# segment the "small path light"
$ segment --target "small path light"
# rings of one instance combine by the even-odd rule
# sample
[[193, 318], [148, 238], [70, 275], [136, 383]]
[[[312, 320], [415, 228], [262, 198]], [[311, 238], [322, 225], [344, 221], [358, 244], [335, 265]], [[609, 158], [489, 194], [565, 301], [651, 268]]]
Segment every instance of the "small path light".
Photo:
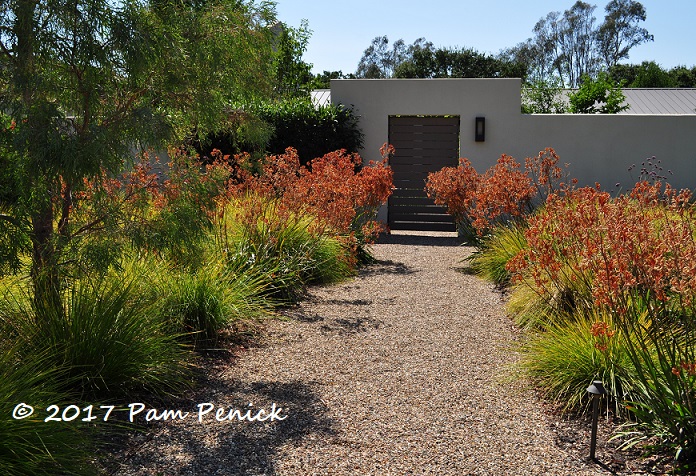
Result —
[[596, 448], [597, 430], [599, 407], [599, 402], [602, 396], [607, 393], [603, 385], [602, 381], [595, 380], [587, 389], [588, 393], [592, 394], [593, 404], [592, 429], [590, 447], [590, 460], [596, 460], [595, 453]]

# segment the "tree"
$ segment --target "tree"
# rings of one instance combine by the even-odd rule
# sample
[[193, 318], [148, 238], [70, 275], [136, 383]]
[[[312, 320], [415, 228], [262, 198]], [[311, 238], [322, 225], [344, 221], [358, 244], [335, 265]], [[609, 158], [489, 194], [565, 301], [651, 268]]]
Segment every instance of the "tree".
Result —
[[654, 41], [654, 37], [644, 28], [639, 27], [637, 23], [646, 21], [646, 11], [642, 4], [633, 0], [611, 0], [605, 9], [606, 14], [605, 20], [597, 32], [598, 36], [599, 46], [605, 65], [610, 68], [617, 64], [620, 60], [628, 58], [630, 50], [634, 47], [649, 41]]
[[669, 71], [675, 83], [675, 87], [682, 88], [692, 88], [696, 87], [696, 67], [693, 67], [690, 69], [682, 65], [683, 66], [678, 66]]
[[609, 71], [610, 76], [615, 82], [624, 84], [630, 88], [691, 88], [696, 87], [696, 66], [690, 69], [685, 66], [678, 66], [667, 71], [654, 61], [645, 61], [640, 64], [618, 64], [613, 66]]
[[354, 73], [344, 74], [341, 70], [337, 71], [329, 71], [325, 70], [320, 74], [314, 76], [311, 82], [311, 89], [330, 89], [330, 81], [333, 79], [357, 79]]
[[562, 100], [563, 90], [562, 86], [559, 80], [553, 78], [547, 81], [540, 80], [538, 79], [528, 83], [522, 88], [522, 112], [525, 114], [540, 114], [563, 113], [568, 112], [568, 105]]
[[625, 98], [621, 90], [620, 86], [613, 82], [607, 73], [602, 72], [594, 79], [588, 76], [584, 76], [580, 87], [577, 91], [569, 95], [570, 107], [570, 113], [592, 114], [596, 113], [607, 114], [615, 114], [627, 109], [629, 106], [624, 104]]
[[407, 59], [401, 62], [395, 71], [395, 77], [400, 78], [431, 78], [435, 69], [435, 48], [432, 42], [427, 41], [421, 37], [414, 41], [414, 43], [407, 48]]
[[637, 68], [636, 75], [629, 87], [638, 88], [668, 88], [676, 86], [676, 80], [671, 76], [669, 72], [664, 70], [654, 61], [644, 62]]
[[365, 50], [356, 70], [356, 75], [358, 78], [377, 79], [386, 78], [390, 77], [390, 71], [392, 67], [390, 56], [388, 48], [389, 42], [387, 36], [383, 36], [374, 38], [370, 46]]
[[85, 180], [106, 170], [117, 174], [137, 146], [162, 145], [165, 140], [215, 128], [231, 99], [270, 91], [271, 35], [268, 25], [275, 21], [275, 12], [266, 6], [234, 0], [184, 1], [153, 0], [149, 5], [136, 0], [70, 0], [66, 1], [0, 0], [2, 15], [0, 19], [0, 108], [11, 127], [2, 128], [0, 179], [14, 184], [0, 215], [0, 236], [12, 236], [13, 243], [2, 242], [0, 257], [12, 258], [27, 244], [32, 256], [32, 276], [36, 305], [60, 310], [61, 268], [62, 253], [70, 241], [100, 225], [100, 220], [74, 230], [71, 221], [72, 201]]
[[422, 38], [417, 39], [412, 45], [406, 46], [403, 40], [397, 40], [389, 50], [389, 39], [385, 36], [376, 38], [365, 52], [358, 66], [356, 76], [367, 78], [456, 78], [515, 77], [524, 76], [525, 68], [521, 65], [480, 53], [470, 48], [435, 48], [433, 44]]
[[552, 12], [538, 21], [533, 30], [534, 36], [512, 48], [502, 52], [500, 56], [526, 65], [528, 78], [546, 80], [555, 75], [566, 87], [577, 87], [583, 75], [594, 77], [601, 71], [615, 66], [620, 59], [627, 58], [632, 48], [646, 41], [652, 41], [652, 36], [644, 29], [638, 27], [638, 23], [645, 20], [645, 9], [641, 4], [632, 0], [612, 0], [606, 7], [606, 15], [602, 24], [598, 26], [594, 13], [596, 7], [579, 0], [569, 9], [563, 12]]
[[565, 11], [562, 18], [558, 39], [561, 56], [557, 59], [560, 76], [572, 87], [577, 86], [584, 75], [593, 77], [599, 69], [599, 59], [596, 53], [596, 45], [595, 20], [593, 13], [596, 7], [579, 0], [570, 9]]
[[312, 65], [304, 62], [302, 56], [306, 50], [311, 33], [309, 29], [307, 20], [303, 20], [300, 27], [296, 29], [282, 23], [277, 24], [278, 35], [275, 41], [276, 55], [276, 78], [274, 88], [278, 96], [294, 97], [307, 96], [309, 92], [309, 87], [313, 77], [311, 71]]

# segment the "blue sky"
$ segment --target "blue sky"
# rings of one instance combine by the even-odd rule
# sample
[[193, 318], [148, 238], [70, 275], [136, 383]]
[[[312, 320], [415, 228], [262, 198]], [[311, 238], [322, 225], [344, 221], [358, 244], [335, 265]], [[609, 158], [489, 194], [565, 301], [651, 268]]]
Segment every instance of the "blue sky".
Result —
[[[345, 73], [354, 72], [363, 53], [375, 36], [387, 35], [391, 43], [401, 38], [409, 45], [419, 37], [424, 37], [436, 46], [450, 46], [469, 47], [481, 52], [494, 54], [507, 47], [513, 46], [531, 37], [534, 24], [551, 11], [564, 11], [574, 4], [576, 0], [476, 0], [343, 0], [339, 1], [315, 0], [276, 0], [279, 20], [298, 28], [302, 19], [307, 19], [313, 33], [303, 60], [314, 65], [314, 73], [341, 70]], [[648, 19], [642, 24], [655, 38], [654, 42], [641, 45], [633, 49], [627, 63], [639, 63], [646, 60], [654, 60], [666, 68], [682, 65], [696, 66], [696, 0], [642, 0]], [[605, 7], [609, 0], [589, 2], [597, 6], [595, 13], [598, 23], [603, 20]]]

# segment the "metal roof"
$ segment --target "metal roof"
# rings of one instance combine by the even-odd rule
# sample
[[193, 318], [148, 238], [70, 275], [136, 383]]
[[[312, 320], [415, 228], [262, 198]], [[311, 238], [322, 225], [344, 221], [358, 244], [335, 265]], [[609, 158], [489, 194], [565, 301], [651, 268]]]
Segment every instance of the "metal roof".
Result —
[[696, 114], [696, 88], [664, 89], [630, 88], [625, 88], [622, 91], [626, 98], [626, 102], [630, 108], [620, 114], [639, 114], [652, 115], [675, 114], [683, 115], [686, 114]]
[[[625, 88], [621, 90], [625, 97], [624, 104], [628, 104], [629, 108], [617, 114], [626, 115], [696, 115], [696, 88]], [[567, 105], [569, 104], [568, 95], [578, 90], [576, 89], [563, 89], [561, 98]]]
[[315, 107], [325, 106], [331, 104], [331, 89], [318, 89], [311, 91], [311, 100]]
[[[696, 114], [696, 88], [626, 88], [622, 90], [629, 108], [618, 114], [653, 115], [691, 115]], [[331, 103], [331, 89], [312, 90], [312, 102], [317, 106]]]

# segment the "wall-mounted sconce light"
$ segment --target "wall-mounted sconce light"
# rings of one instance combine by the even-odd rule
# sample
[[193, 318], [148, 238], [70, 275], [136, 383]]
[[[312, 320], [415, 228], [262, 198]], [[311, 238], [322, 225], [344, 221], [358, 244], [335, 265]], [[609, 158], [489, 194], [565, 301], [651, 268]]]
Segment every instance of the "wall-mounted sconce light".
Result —
[[475, 122], [475, 142], [481, 142], [485, 141], [485, 117], [476, 117]]

